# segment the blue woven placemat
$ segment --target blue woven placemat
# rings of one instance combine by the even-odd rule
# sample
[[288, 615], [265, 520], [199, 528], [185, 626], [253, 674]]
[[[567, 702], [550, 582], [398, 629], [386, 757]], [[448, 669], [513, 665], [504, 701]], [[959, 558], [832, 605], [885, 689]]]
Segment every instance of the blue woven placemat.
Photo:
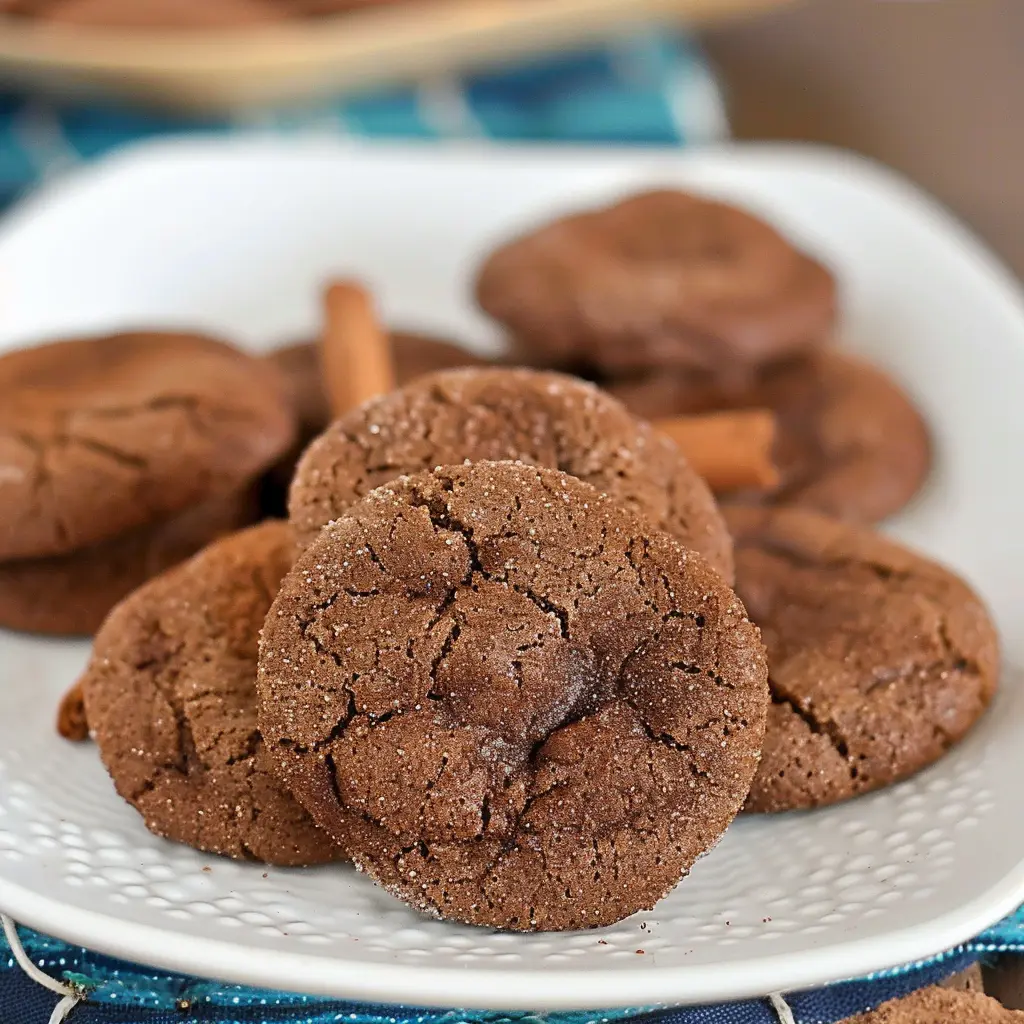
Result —
[[[778, 1012], [767, 998], [720, 1005], [662, 1010], [607, 1011], [599, 1013], [509, 1013], [415, 1008], [354, 1003], [232, 985], [139, 967], [21, 929], [22, 943], [33, 961], [54, 977], [75, 981], [88, 989], [88, 1001], [73, 1009], [69, 1024], [221, 1024], [265, 1022], [269, 1024], [332, 1024], [345, 1021], [355, 1024], [491, 1024], [507, 1021], [541, 1021], [557, 1024], [610, 1024], [626, 1018], [659, 1024], [780, 1024]], [[786, 996], [796, 1024], [830, 1024], [960, 971], [987, 954], [1010, 951], [1024, 952], [1024, 907], [972, 941], [925, 961], [904, 965], [862, 979]], [[0, 935], [0, 1023], [5, 1024], [46, 1024], [58, 999], [22, 973]]]

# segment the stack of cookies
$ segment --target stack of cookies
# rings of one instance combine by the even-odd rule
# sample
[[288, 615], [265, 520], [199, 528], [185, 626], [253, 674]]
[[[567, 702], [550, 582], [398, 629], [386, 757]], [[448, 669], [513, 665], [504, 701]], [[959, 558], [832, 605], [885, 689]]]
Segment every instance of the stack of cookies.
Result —
[[514, 350], [528, 363], [567, 369], [598, 380], [634, 412], [648, 419], [723, 410], [766, 409], [775, 413], [778, 433], [775, 453], [779, 477], [768, 493], [730, 495], [812, 508], [853, 521], [875, 522], [898, 510], [918, 491], [929, 468], [928, 430], [907, 396], [883, 373], [833, 346], [838, 293], [832, 275], [817, 261], [794, 247], [769, 225], [740, 209], [680, 192], [660, 191], [633, 196], [610, 207], [557, 220], [502, 246], [484, 262], [477, 279], [477, 297], [482, 307], [507, 327]]
[[481, 306], [507, 327], [514, 352], [536, 364], [570, 367], [598, 381], [634, 412], [658, 423], [662, 417], [757, 409], [773, 416], [775, 478], [762, 487], [734, 487], [721, 496], [736, 549], [736, 586], [768, 646], [772, 702], [762, 760], [747, 802], [747, 810], [773, 811], [831, 803], [894, 781], [931, 762], [963, 735], [991, 698], [998, 667], [997, 645], [989, 617], [968, 588], [951, 573], [862, 527], [898, 511], [918, 492], [930, 466], [927, 426], [907, 395], [880, 370], [836, 348], [837, 287], [828, 270], [754, 215], [722, 203], [677, 191], [654, 191], [541, 226], [497, 248], [479, 270], [476, 291]]
[[92, 634], [111, 607], [149, 577], [195, 553], [212, 539], [253, 521], [257, 515], [255, 481], [292, 443], [295, 428], [280, 377], [263, 363], [226, 344], [196, 335], [149, 332], [59, 342], [14, 352], [0, 358], [0, 626], [56, 634]]
[[[969, 730], [992, 698], [1000, 668], [997, 636], [982, 602], [957, 575], [865, 526], [910, 498], [928, 467], [927, 431], [908, 398], [879, 372], [831, 348], [836, 299], [831, 274], [760, 221], [723, 205], [663, 191], [543, 227], [490, 256], [479, 276], [480, 301], [511, 328], [514, 352], [534, 366], [485, 365], [436, 340], [395, 335], [378, 325], [368, 293], [346, 282], [328, 288], [323, 339], [276, 353], [261, 364], [288, 381], [271, 392], [302, 440], [283, 430], [245, 477], [272, 463], [281, 516], [224, 537], [138, 588], [106, 617], [76, 696], [117, 789], [155, 833], [214, 853], [287, 865], [349, 860], [401, 900], [443, 918], [512, 930], [573, 929], [608, 924], [659, 901], [740, 814], [820, 807], [891, 784], [937, 760]], [[94, 437], [86, 403], [61, 409], [62, 435]], [[613, 393], [674, 396], [641, 419]], [[219, 407], [199, 434], [243, 420]], [[236, 395], [252, 361], [237, 356], [237, 382], [216, 392]], [[144, 406], [179, 409], [181, 388]], [[126, 454], [161, 466], [152, 446]], [[126, 470], [125, 458], [83, 447]], [[138, 374], [124, 363], [118, 386]]]

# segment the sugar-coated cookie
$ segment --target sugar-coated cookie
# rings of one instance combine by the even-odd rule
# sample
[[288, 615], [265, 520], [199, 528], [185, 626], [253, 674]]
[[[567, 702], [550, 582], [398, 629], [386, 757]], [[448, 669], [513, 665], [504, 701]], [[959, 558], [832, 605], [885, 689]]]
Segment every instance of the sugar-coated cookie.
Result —
[[320, 532], [282, 583], [261, 638], [259, 679], [260, 727], [290, 789], [378, 883], [421, 910], [469, 923], [519, 930], [573, 929], [610, 923], [660, 900], [714, 843], [742, 805], [758, 761], [767, 707], [764, 649], [739, 600], [704, 559], [570, 474], [511, 463], [478, 462], [402, 478], [371, 493]]
[[320, 528], [365, 494], [401, 474], [475, 460], [514, 460], [568, 472], [616, 498], [707, 558], [728, 582], [732, 575], [731, 542], [711, 493], [675, 446], [596, 387], [566, 375], [531, 370], [490, 368], [446, 371], [420, 378], [404, 388], [370, 402], [338, 420], [308, 448], [296, 471], [288, 506], [300, 543], [308, 543]]
[[998, 684], [999, 652], [995, 628], [982, 602], [956, 574], [874, 532], [797, 508], [759, 509], [737, 507], [725, 510], [736, 544], [736, 587], [754, 622], [760, 626], [768, 653], [772, 700], [762, 759], [747, 802], [748, 811], [777, 811], [831, 804], [900, 780], [936, 760], [965, 735], [987, 706]]
[[293, 533], [284, 522], [269, 521], [219, 540], [187, 562], [150, 581], [114, 610], [95, 640], [92, 658], [82, 681], [87, 721], [119, 794], [139, 811], [151, 832], [209, 852], [285, 865], [313, 864], [342, 858], [342, 854], [276, 779], [257, 724], [256, 691], [258, 634], [280, 581], [291, 566], [294, 553]]

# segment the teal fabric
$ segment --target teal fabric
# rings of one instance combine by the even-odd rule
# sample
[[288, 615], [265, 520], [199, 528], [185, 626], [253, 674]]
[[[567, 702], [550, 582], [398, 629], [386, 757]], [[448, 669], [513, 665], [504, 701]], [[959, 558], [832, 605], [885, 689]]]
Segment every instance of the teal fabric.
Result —
[[[511, 1013], [428, 1009], [355, 1003], [233, 985], [146, 968], [105, 957], [22, 928], [19, 937], [31, 959], [50, 975], [78, 984], [87, 995], [87, 1001], [76, 1008], [69, 1024], [226, 1024], [258, 1022], [269, 1024], [329, 1024], [346, 1021], [350, 1024], [501, 1024], [521, 1021], [538, 1024], [615, 1024], [628, 1019], [653, 1024], [779, 1024], [777, 1015], [768, 1000], [751, 1000], [728, 1004], [660, 1010], [644, 1009], [579, 1013]], [[968, 943], [928, 960], [893, 968], [859, 980], [787, 996], [797, 1024], [829, 1024], [964, 969], [979, 958], [999, 952], [1024, 952], [1024, 907]], [[5, 1024], [45, 1024], [58, 998], [29, 979], [16, 963], [0, 935], [0, 1023]]]
[[725, 133], [720, 99], [714, 78], [699, 51], [682, 36], [639, 30], [601, 48], [536, 59], [511, 68], [315, 103], [311, 105], [223, 119], [178, 118], [127, 107], [58, 104], [20, 93], [0, 94], [0, 202], [8, 201], [43, 179], [136, 140], [176, 134], [300, 133], [418, 139], [487, 138], [496, 140], [606, 144], [687, 144], [713, 141]]

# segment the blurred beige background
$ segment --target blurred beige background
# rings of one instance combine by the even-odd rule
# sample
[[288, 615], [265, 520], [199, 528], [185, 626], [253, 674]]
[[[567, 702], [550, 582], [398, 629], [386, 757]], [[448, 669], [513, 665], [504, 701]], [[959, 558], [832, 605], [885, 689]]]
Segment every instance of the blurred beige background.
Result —
[[722, 76], [735, 134], [741, 138], [804, 139], [850, 147], [883, 160], [924, 185], [963, 217], [1024, 277], [1024, 0], [798, 0], [776, 12], [730, 23], [702, 36]]

